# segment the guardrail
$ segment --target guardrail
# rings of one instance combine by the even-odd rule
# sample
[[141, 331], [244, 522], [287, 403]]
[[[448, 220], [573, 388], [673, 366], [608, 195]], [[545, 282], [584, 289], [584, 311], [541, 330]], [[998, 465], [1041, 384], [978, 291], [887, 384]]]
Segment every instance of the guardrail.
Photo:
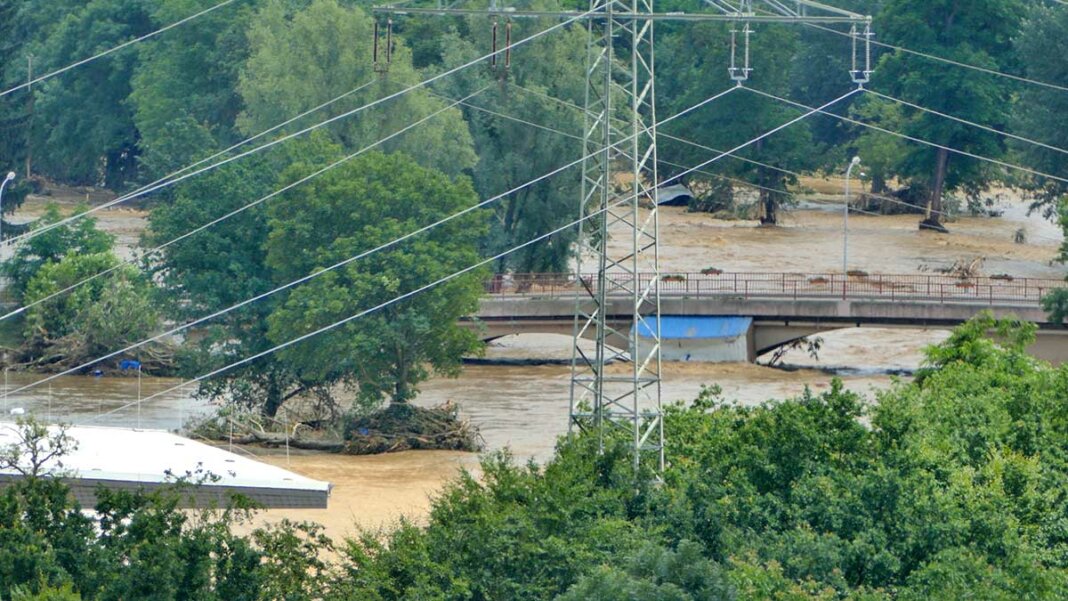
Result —
[[[851, 275], [820, 273], [662, 273], [658, 281], [662, 297], [706, 298], [727, 296], [746, 298], [801, 299], [833, 298], [847, 300], [873, 300], [1000, 304], [1035, 305], [1053, 289], [1068, 287], [1067, 281], [1055, 279], [1021, 278], [1002, 276], [962, 278], [948, 275], [888, 275], [855, 273]], [[550, 298], [570, 298], [597, 289], [596, 275], [582, 275], [581, 282], [572, 274], [507, 274], [495, 276], [485, 283], [487, 294]], [[606, 283], [610, 296], [627, 295], [633, 287], [631, 276], [613, 276]], [[638, 289], [645, 290], [652, 282], [652, 274], [638, 274]]]

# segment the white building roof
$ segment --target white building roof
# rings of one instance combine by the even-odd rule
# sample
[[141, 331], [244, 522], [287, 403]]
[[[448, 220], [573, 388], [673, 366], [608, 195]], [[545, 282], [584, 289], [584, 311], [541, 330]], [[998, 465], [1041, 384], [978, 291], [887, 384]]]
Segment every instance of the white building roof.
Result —
[[[324, 500], [330, 489], [330, 484], [305, 477], [276, 466], [270, 465], [165, 431], [86, 426], [71, 426], [67, 432], [77, 443], [77, 449], [62, 458], [64, 475], [73, 480], [84, 480], [114, 482], [151, 487], [174, 481], [176, 477], [208, 473], [219, 477], [218, 481], [204, 483], [209, 488], [234, 490], [241, 492], [260, 490], [273, 493], [309, 493]], [[15, 423], [0, 422], [0, 447], [16, 442]], [[0, 469], [0, 475], [16, 477], [17, 471]]]

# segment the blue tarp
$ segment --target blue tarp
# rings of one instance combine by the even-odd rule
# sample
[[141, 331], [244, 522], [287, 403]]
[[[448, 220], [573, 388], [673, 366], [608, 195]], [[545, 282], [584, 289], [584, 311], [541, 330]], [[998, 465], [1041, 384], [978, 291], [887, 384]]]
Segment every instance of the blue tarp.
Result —
[[[747, 334], [752, 324], [752, 318], [748, 317], [683, 316], [661, 316], [661, 340], [696, 339], [718, 339], [735, 338]], [[651, 329], [655, 327], [655, 322], [648, 322], [640, 324], [640, 337], [652, 338]]]

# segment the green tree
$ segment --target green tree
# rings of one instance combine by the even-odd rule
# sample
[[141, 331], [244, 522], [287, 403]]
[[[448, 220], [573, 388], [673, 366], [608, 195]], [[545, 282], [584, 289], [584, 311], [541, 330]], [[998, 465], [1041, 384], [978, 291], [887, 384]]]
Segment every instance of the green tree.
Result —
[[[236, 119], [242, 108], [242, 102], [236, 88], [240, 67], [248, 56], [246, 32], [253, 10], [248, 3], [237, 3], [199, 18], [195, 21], [139, 45], [139, 62], [132, 80], [133, 89], [128, 98], [140, 137], [141, 162], [148, 176], [156, 177], [186, 165], [193, 160], [237, 141]], [[217, 4], [211, 0], [163, 0], [153, 4], [152, 15], [156, 23], [170, 23]]]
[[[1045, 6], [1035, 3], [1030, 9], [1019, 33], [1014, 40], [1021, 62], [1026, 68], [1027, 75], [1037, 80], [1068, 86], [1068, 68], [1060, 58], [1068, 52], [1068, 13], [1063, 6]], [[1059, 148], [1068, 148], [1068, 97], [1063, 91], [1034, 86], [1022, 86], [1019, 92], [1019, 98], [1014, 107], [1014, 132]], [[1068, 178], [1064, 154], [1030, 144], [1019, 143], [1016, 148], [1027, 165], [1043, 172]], [[1068, 183], [1037, 177], [1025, 184], [1038, 196], [1036, 206], [1041, 206], [1049, 217], [1056, 217], [1059, 205], [1068, 197]]]
[[[370, 153], [314, 180], [284, 202], [272, 205], [266, 262], [279, 284], [305, 276], [477, 204], [477, 198], [468, 179], [450, 180], [446, 175], [421, 167], [403, 154]], [[417, 384], [429, 376], [428, 368], [445, 375], [458, 375], [462, 355], [479, 351], [481, 345], [476, 334], [455, 323], [476, 309], [484, 274], [475, 270], [281, 352], [281, 359], [304, 378], [324, 383], [343, 382], [357, 388], [360, 403], [372, 406], [387, 397], [396, 404], [413, 399]], [[483, 215], [472, 212], [404, 242], [320, 276], [292, 290], [287, 300], [269, 316], [269, 337], [277, 344], [408, 293], [477, 263], [476, 242], [484, 232]]]
[[[731, 87], [726, 68], [729, 63], [729, 25], [703, 23], [660, 40], [663, 50], [658, 50], [658, 78], [668, 83], [658, 90], [659, 98], [667, 98], [661, 119]], [[811, 151], [814, 142], [807, 121], [803, 121], [758, 142], [739, 152], [738, 156], [760, 162], [770, 167], [725, 157], [707, 169], [726, 175], [732, 175], [762, 187], [759, 191], [760, 221], [765, 224], [777, 224], [779, 207], [791, 199], [788, 195], [774, 191], [795, 183], [795, 177], [780, 170], [796, 172], [816, 166], [816, 154]], [[739, 90], [662, 127], [665, 133], [722, 150], [727, 150], [746, 142], [796, 117], [797, 111], [775, 101]], [[792, 28], [770, 25], [753, 39], [753, 82], [766, 92], [783, 95], [789, 94], [791, 79], [790, 58], [798, 47], [798, 32]], [[659, 148], [660, 155], [672, 163], [693, 166], [712, 158], [714, 153], [666, 138]], [[680, 173], [684, 169], [666, 164], [661, 167], [662, 179]], [[686, 180], [700, 180], [704, 175], [691, 173]]]
[[[138, 62], [138, 52], [125, 50], [103, 60], [95, 61], [37, 85], [35, 92], [32, 139], [34, 170], [60, 181], [85, 185], [102, 185], [117, 189], [135, 175], [138, 135], [127, 99], [131, 92], [131, 79]], [[36, 52], [37, 72], [74, 63], [99, 51], [147, 33], [156, 27], [144, 0], [93, 0], [64, 15]]]
[[[38, 73], [63, 65], [41, 64], [40, 47], [49, 37], [53, 29], [68, 16], [79, 11], [85, 3], [74, 0], [24, 0], [20, 2], [6, 2], [0, 5], [0, 41], [0, 86], [4, 90], [27, 83], [30, 74], [31, 62], [36, 61], [33, 71]], [[5, 172], [23, 164], [31, 158], [31, 130], [35, 122], [34, 116], [36, 93], [40, 87], [30, 87], [8, 94], [0, 104], [0, 155], [4, 162], [2, 168]]]
[[[249, 57], [241, 72], [237, 88], [244, 105], [238, 124], [245, 134], [254, 134], [367, 83], [375, 83], [292, 126], [306, 127], [398, 91], [423, 79], [425, 75], [412, 68], [410, 51], [402, 40], [394, 38], [395, 48], [388, 75], [377, 77], [372, 62], [373, 22], [363, 9], [346, 7], [333, 0], [314, 0], [306, 8], [281, 0], [271, 0], [258, 12], [249, 28]], [[459, 111], [450, 109], [382, 146], [383, 151], [404, 151], [423, 165], [455, 175], [473, 166], [476, 158], [471, 145], [470, 135]], [[361, 148], [397, 131], [445, 106], [443, 101], [420, 89], [338, 121], [327, 128], [333, 139], [349, 151]]]
[[[888, 0], [878, 22], [882, 36], [887, 42], [954, 60], [995, 70], [1013, 68], [1012, 42], [1024, 14], [1024, 4], [1018, 0], [979, 0], [965, 4], [955, 0], [935, 0], [919, 3], [908, 0]], [[1004, 128], [1010, 119], [1012, 91], [1003, 79], [940, 63], [894, 50], [880, 61], [873, 83], [891, 94], [930, 109], [958, 116], [998, 129]], [[902, 165], [902, 174], [928, 190], [930, 211], [920, 227], [944, 231], [941, 221], [944, 194], [956, 191], [975, 196], [1000, 173], [988, 163], [924, 145], [914, 145]], [[1006, 144], [1001, 136], [930, 114], [906, 111], [903, 133], [959, 150], [994, 158], [1005, 156]]]
[[[888, 190], [888, 180], [897, 174], [909, 151], [907, 144], [899, 137], [866, 128], [859, 132], [854, 144], [871, 184], [872, 194], [886, 194]], [[867, 123], [871, 123], [892, 131], [899, 131], [904, 120], [901, 108], [899, 105], [868, 96], [854, 108], [854, 117]]]
[[676, 551], [660, 548], [653, 545], [646, 546], [631, 560], [625, 571], [614, 568], [603, 567], [582, 578], [565, 594], [558, 597], [558, 601], [581, 601], [585, 600], [610, 601], [678, 601], [701, 600], [732, 601], [738, 598], [737, 593], [729, 582], [723, 569], [706, 558], [700, 545], [689, 541], [681, 541]]
[[[88, 255], [109, 252], [114, 242], [114, 238], [96, 227], [96, 219], [92, 217], [85, 217], [60, 225], [54, 225], [66, 218], [55, 203], [48, 205], [43, 216], [35, 222], [34, 229], [50, 228], [45, 231], [39, 232], [19, 245], [13, 257], [3, 265], [3, 271], [11, 280], [11, 288], [16, 295], [21, 298], [25, 292], [29, 282], [46, 263], [55, 263], [70, 255]], [[78, 207], [73, 214], [78, 214], [87, 210], [85, 207]]]
[[[243, 208], [272, 191], [277, 184], [276, 170], [292, 162], [292, 169], [314, 170], [314, 166], [339, 158], [340, 149], [316, 134], [308, 140], [290, 142], [279, 149], [229, 164], [178, 186], [173, 202], [154, 206], [144, 244], [152, 246], [167, 245], [152, 259], [150, 272], [160, 281], [175, 314], [188, 321], [232, 306], [274, 288], [273, 276], [266, 262], [266, 244], [269, 230], [267, 202]], [[201, 326], [197, 342], [186, 345], [179, 361], [182, 372], [189, 376], [205, 373], [270, 348], [267, 318], [286, 296], [280, 293], [219, 317]], [[287, 399], [307, 393], [322, 395], [326, 390], [313, 381], [302, 379], [271, 354], [201, 383], [199, 395], [251, 408], [256, 407], [271, 417]], [[195, 234], [170, 243], [192, 230], [237, 211], [241, 211]], [[273, 198], [268, 203], [284, 202], [285, 198]]]
[[[69, 254], [57, 262], [46, 262], [28, 283], [25, 298], [27, 304], [39, 303], [26, 310], [23, 351], [40, 364], [75, 364], [116, 350], [155, 334], [161, 318], [152, 286], [135, 267], [123, 264], [111, 251], [93, 254]], [[151, 348], [146, 348], [144, 353], [154, 355]]]
[[[481, 198], [489, 198], [514, 189], [582, 157], [582, 120], [581, 107], [585, 88], [586, 33], [578, 28], [543, 37], [513, 51], [506, 81], [495, 81], [504, 76], [503, 67], [495, 73], [487, 69], [468, 69], [449, 78], [442, 85], [448, 98], [461, 99], [477, 89], [489, 88], [463, 106], [479, 158], [473, 170], [473, 180]], [[493, 204], [495, 215], [483, 246], [487, 254], [497, 254], [577, 219], [580, 193], [580, 173], [577, 167], [522, 188]], [[577, 229], [569, 229], [501, 259], [495, 266], [497, 272], [535, 273], [568, 271]], [[441, 68], [461, 65], [487, 52], [492, 34], [483, 19], [471, 18], [462, 22], [469, 35], [462, 38], [453, 31], [437, 32]], [[551, 25], [547, 22], [522, 20], [512, 23], [512, 40], [521, 39]], [[560, 8], [557, 2], [543, 2], [537, 7], [549, 10]]]

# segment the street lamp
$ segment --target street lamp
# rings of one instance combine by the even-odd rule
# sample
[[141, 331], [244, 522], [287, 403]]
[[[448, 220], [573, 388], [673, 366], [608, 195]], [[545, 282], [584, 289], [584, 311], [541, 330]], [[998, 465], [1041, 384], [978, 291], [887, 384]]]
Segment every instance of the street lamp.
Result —
[[850, 181], [852, 170], [860, 164], [861, 160], [859, 156], [854, 156], [846, 170], [845, 187], [844, 217], [843, 226], [843, 273], [844, 277], [848, 277], [848, 221], [850, 201]]
[[[15, 179], [16, 175], [15, 171], [10, 171], [2, 182], [0, 182], [0, 248], [1, 250], [3, 241], [2, 236], [2, 201], [4, 189], [7, 183]], [[2, 258], [1, 254], [0, 258]]]

